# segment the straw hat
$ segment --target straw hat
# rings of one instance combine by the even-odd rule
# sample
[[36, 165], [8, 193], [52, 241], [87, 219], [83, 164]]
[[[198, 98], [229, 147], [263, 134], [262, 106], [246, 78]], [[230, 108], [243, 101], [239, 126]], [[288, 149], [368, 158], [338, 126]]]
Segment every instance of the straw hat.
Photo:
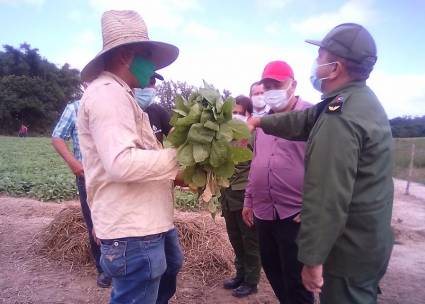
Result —
[[147, 27], [141, 16], [136, 11], [117, 11], [111, 10], [104, 13], [101, 20], [103, 41], [103, 49], [85, 66], [81, 72], [81, 80], [89, 82], [94, 80], [104, 69], [103, 55], [112, 50], [120, 46], [134, 44], [140, 45], [144, 47], [148, 50], [148, 59], [152, 61], [155, 66], [155, 70], [160, 69], [173, 63], [178, 56], [179, 52], [178, 48], [170, 44], [149, 40]]

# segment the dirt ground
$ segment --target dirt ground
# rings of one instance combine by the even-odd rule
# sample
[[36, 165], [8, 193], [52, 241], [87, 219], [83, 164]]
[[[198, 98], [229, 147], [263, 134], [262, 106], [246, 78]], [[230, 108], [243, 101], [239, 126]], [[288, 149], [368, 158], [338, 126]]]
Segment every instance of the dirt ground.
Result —
[[[76, 204], [72, 202], [60, 204], [38, 202], [33, 200], [12, 198], [2, 196], [0, 202], [0, 303], [108, 303], [110, 289], [100, 289], [96, 287], [94, 269], [90, 268], [75, 269], [69, 264], [61, 264], [38, 255], [31, 250], [36, 234], [51, 221], [55, 214], [69, 204]], [[380, 304], [416, 304], [425, 303], [425, 289], [423, 285], [425, 277], [425, 187], [415, 184], [411, 186], [411, 197], [403, 194], [405, 182], [396, 180], [396, 199], [394, 207], [393, 222], [397, 238], [388, 271], [381, 284], [383, 292], [379, 299]], [[229, 291], [224, 290], [219, 286], [209, 286], [203, 289], [195, 279], [183, 275], [179, 280], [178, 291], [172, 303], [201, 303], [205, 304], [228, 303], [252, 304], [257, 303], [278, 303], [269, 285], [263, 274], [258, 293], [240, 301], [232, 297]]]

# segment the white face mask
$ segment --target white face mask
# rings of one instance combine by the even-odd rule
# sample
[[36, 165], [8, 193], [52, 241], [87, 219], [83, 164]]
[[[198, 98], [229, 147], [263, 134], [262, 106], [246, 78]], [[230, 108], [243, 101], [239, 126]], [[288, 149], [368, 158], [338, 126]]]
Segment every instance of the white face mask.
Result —
[[290, 84], [287, 89], [272, 90], [266, 91], [264, 93], [265, 103], [270, 106], [270, 108], [274, 111], [276, 111], [284, 109], [288, 104], [293, 95], [293, 94], [289, 95], [289, 89], [292, 85]]
[[245, 122], [247, 122], [247, 117], [243, 115], [239, 114], [232, 114], [232, 118], [235, 119]]
[[156, 94], [156, 90], [153, 88], [144, 88], [142, 89], [138, 88], [134, 88], [135, 98], [140, 107], [144, 110], [151, 105], [154, 101]]
[[256, 95], [251, 97], [252, 102], [254, 107], [258, 109], [262, 109], [264, 108], [266, 104], [265, 102], [264, 95], [262, 94], [260, 95]]

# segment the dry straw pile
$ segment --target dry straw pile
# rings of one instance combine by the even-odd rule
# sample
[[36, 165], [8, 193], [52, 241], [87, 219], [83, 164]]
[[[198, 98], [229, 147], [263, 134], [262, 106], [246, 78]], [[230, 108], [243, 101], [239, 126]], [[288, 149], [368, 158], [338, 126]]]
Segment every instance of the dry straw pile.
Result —
[[[225, 229], [222, 222], [215, 223], [209, 214], [205, 214], [192, 212], [176, 212], [175, 217], [175, 224], [178, 231], [185, 258], [182, 274], [184, 276], [188, 275], [208, 285], [215, 284], [231, 273], [232, 266], [233, 254], [225, 233]], [[37, 251], [55, 260], [71, 262], [72, 267], [88, 265], [91, 261], [87, 231], [79, 206], [71, 206], [62, 210], [45, 229], [41, 231], [37, 238]]]

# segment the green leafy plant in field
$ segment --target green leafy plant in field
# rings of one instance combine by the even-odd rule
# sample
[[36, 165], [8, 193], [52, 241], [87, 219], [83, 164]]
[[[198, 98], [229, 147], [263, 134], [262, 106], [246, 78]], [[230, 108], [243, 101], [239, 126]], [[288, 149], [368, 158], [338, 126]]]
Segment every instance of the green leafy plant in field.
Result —
[[229, 187], [229, 179], [234, 173], [236, 164], [250, 160], [252, 156], [251, 150], [239, 143], [243, 141], [248, 142], [250, 133], [245, 123], [238, 120], [232, 119], [232, 111], [235, 99], [229, 97], [224, 101], [218, 90], [204, 82], [204, 87], [192, 93], [187, 100], [179, 94], [176, 98], [175, 105], [170, 123], [173, 128], [166, 140], [165, 145], [177, 148], [177, 159], [183, 170], [183, 178], [190, 188], [195, 189], [201, 194], [199, 199], [208, 204], [209, 211], [213, 214], [217, 213], [218, 199], [220, 195], [220, 187]]

